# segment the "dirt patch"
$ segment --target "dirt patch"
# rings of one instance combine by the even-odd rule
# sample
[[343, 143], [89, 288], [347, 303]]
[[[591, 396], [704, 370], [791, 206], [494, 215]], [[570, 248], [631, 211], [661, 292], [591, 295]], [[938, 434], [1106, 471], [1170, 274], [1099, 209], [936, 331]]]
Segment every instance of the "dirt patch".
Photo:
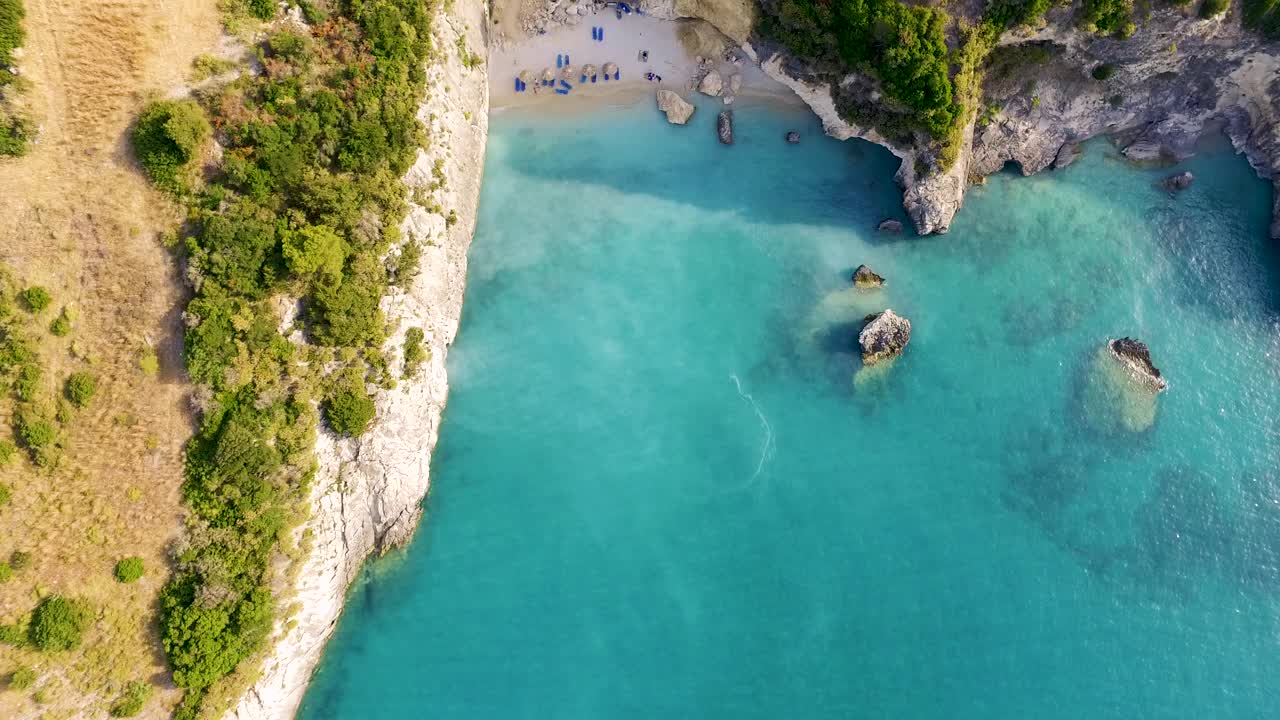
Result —
[[[45, 395], [57, 397], [68, 374], [85, 369], [97, 375], [100, 387], [90, 406], [74, 413], [67, 423], [67, 451], [58, 467], [42, 471], [23, 458], [0, 470], [0, 480], [13, 488], [13, 501], [0, 512], [0, 561], [16, 550], [32, 553], [32, 563], [0, 587], [0, 623], [12, 623], [31, 609], [41, 594], [54, 592], [88, 598], [98, 614], [79, 651], [49, 656], [0, 644], [0, 678], [21, 663], [33, 667], [40, 678], [30, 690], [0, 692], [0, 718], [102, 716], [128, 680], [154, 681], [158, 690], [141, 717], [166, 718], [178, 694], [171, 690], [154, 629], [154, 601], [167, 573], [168, 548], [179, 537], [183, 510], [179, 491], [183, 443], [190, 433], [178, 339], [183, 296], [175, 264], [158, 239], [179, 220], [178, 208], [148, 187], [129, 156], [127, 135], [132, 117], [149, 94], [173, 95], [184, 85], [194, 56], [215, 51], [221, 36], [216, 0], [27, 0], [27, 40], [19, 67], [32, 86], [25, 100], [40, 128], [39, 139], [26, 157], [0, 161], [0, 262], [25, 282], [47, 286], [55, 302], [32, 322], [38, 333]], [[136, 584], [121, 586], [111, 576], [115, 561], [130, 554], [143, 557], [148, 574]], [[74, 317], [70, 334], [59, 338], [46, 329], [65, 305]], [[149, 347], [160, 356], [160, 373], [145, 373], [138, 360]], [[0, 437], [10, 437], [9, 401], [4, 402]]]

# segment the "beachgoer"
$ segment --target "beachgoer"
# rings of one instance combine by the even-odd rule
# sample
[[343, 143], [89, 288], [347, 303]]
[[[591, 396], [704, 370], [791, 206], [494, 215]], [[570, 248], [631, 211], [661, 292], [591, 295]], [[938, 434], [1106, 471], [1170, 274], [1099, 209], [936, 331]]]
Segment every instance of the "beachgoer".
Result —
[[649, 57], [649, 52], [646, 50], [642, 50], [640, 54], [640, 58], [642, 62], [647, 62]]

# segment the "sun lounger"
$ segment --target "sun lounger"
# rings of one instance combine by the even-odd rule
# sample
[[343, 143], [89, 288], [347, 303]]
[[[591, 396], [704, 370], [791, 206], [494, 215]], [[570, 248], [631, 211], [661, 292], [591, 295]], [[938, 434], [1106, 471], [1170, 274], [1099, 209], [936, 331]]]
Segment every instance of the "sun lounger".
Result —
[[559, 54], [557, 56], [557, 66], [556, 64], [557, 69], [559, 69], [563, 67], [563, 56]]
[[591, 82], [596, 84], [598, 76], [596, 75], [592, 75], [591, 78]]
[[620, 71], [615, 71], [613, 79], [615, 80], [615, 81], [619, 79]]
[[563, 79], [559, 82], [563, 88], [567, 90], [572, 90], [572, 85], [571, 85], [564, 80]]
[[568, 90], [561, 88], [556, 88], [555, 91], [558, 94], [563, 95], [567, 95], [569, 94], [569, 90]]

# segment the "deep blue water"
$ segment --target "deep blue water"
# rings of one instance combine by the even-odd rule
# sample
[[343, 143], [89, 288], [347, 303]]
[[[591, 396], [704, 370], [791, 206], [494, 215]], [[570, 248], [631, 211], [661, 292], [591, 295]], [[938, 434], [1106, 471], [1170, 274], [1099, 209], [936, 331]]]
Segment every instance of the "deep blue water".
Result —
[[[1100, 140], [1071, 168], [1026, 179], [1005, 173], [974, 189], [946, 237], [878, 236], [878, 221], [902, 215], [893, 157], [873, 145], [824, 139], [811, 116], [794, 109], [738, 106], [736, 146], [715, 143], [713, 107], [703, 106], [690, 127], [667, 126], [649, 105], [572, 117], [495, 115], [462, 329], [449, 358], [452, 389], [423, 526], [407, 554], [375, 564], [357, 586], [300, 715], [307, 720], [339, 718], [1272, 718], [1280, 711], [1280, 481], [1276, 476], [1280, 253], [1266, 238], [1271, 189], [1218, 139], [1185, 165], [1198, 180], [1176, 198], [1155, 187], [1167, 170], [1134, 170]], [[1145, 433], [1114, 429], [1085, 400], [1098, 347], [1121, 334], [1144, 339], [1170, 382]], [[912, 319], [915, 334], [907, 351], [887, 372], [855, 381], [854, 337], [863, 314], [887, 307]], [[889, 280], [879, 294], [848, 291], [850, 270], [866, 262]], [[792, 126], [805, 133], [798, 147], [781, 142]]]

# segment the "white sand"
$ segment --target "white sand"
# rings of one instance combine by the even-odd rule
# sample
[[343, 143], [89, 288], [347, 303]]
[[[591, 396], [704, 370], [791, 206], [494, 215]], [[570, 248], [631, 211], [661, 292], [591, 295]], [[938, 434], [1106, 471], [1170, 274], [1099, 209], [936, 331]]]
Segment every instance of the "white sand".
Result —
[[[602, 8], [573, 25], [559, 27], [547, 33], [492, 48], [488, 64], [491, 110], [498, 111], [507, 108], [536, 106], [540, 109], [579, 111], [587, 108], [632, 103], [641, 95], [654, 93], [659, 89], [674, 90], [690, 100], [698, 70], [697, 61], [684, 50], [677, 33], [678, 23], [634, 14], [617, 19], [612, 9]], [[800, 101], [788, 88], [769, 77], [747, 59], [738, 65], [711, 58], [725, 79], [726, 91], [730, 74], [737, 72], [743, 76], [743, 86], [737, 97], [766, 95], [778, 100]], [[556, 87], [561, 87], [556, 61], [558, 55], [567, 55], [578, 76], [568, 81], [572, 88], [568, 95], [560, 95], [538, 83], [545, 68], [557, 73]], [[600, 71], [597, 83], [580, 83], [580, 68], [586, 64], [594, 64]], [[523, 93], [515, 93], [514, 80], [523, 69], [529, 71], [535, 79]], [[604, 81], [602, 68], [608, 61], [619, 65], [620, 79]], [[604, 42], [592, 40], [592, 27], [604, 27]], [[646, 81], [644, 75], [650, 71], [662, 77], [662, 83]], [[640, 62], [639, 55], [642, 50], [648, 50], [648, 62]]]

